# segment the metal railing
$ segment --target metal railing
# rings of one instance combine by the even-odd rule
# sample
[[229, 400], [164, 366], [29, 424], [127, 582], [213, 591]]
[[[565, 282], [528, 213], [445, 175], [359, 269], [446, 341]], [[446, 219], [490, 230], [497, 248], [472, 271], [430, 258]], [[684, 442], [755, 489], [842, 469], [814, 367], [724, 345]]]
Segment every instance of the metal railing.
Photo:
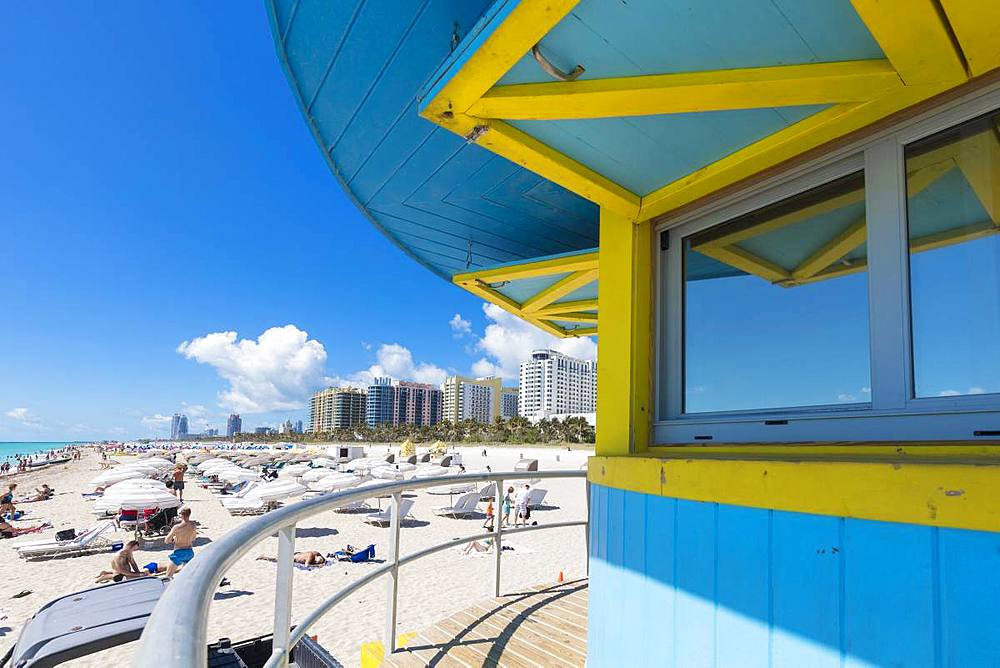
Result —
[[[502, 528], [501, 514], [504, 480], [586, 478], [584, 470], [559, 470], [555, 471], [513, 471], [497, 473], [476, 473], [392, 482], [336, 492], [301, 501], [272, 511], [243, 524], [213, 542], [183, 569], [168, 586], [147, 622], [132, 665], [139, 668], [157, 665], [202, 668], [207, 664], [207, 625], [209, 608], [218, 584], [229, 568], [264, 539], [277, 534], [279, 543], [277, 561], [272, 654], [265, 667], [274, 668], [287, 666], [291, 650], [316, 622], [345, 598], [362, 587], [388, 574], [385, 650], [388, 654], [396, 650], [397, 601], [400, 566], [468, 541], [493, 538], [495, 555], [494, 594], [500, 596], [502, 539], [505, 535], [567, 527], [584, 526], [589, 541], [589, 485], [587, 489], [587, 519], [513, 528]], [[292, 575], [296, 524], [308, 517], [373, 497], [388, 496], [390, 500], [389, 548], [387, 562], [328, 597], [291, 630]], [[456, 483], [479, 483], [496, 482], [493, 531], [452, 539], [401, 557], [399, 553], [400, 522], [399, 505], [403, 492]]]

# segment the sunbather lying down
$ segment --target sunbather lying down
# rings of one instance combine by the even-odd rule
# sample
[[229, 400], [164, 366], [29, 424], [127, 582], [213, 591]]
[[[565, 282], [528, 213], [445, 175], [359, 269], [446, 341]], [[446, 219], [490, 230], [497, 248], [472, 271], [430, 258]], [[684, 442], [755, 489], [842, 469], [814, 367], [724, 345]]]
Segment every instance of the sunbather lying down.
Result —
[[[294, 553], [292, 562], [306, 566], [314, 566], [326, 564], [326, 558], [319, 551], [305, 551]], [[256, 560], [263, 560], [273, 562], [278, 562], [277, 557], [266, 555], [259, 555]]]
[[149, 564], [140, 569], [135, 561], [134, 552], [139, 546], [138, 541], [131, 540], [111, 559], [111, 570], [101, 571], [95, 579], [95, 583], [118, 582], [128, 579], [144, 577], [163, 572], [165, 569], [153, 564]]
[[493, 546], [493, 539], [492, 538], [481, 541], [477, 540], [470, 541], [463, 550], [462, 554], [465, 555], [469, 554], [474, 551], [481, 553], [490, 551]]
[[36, 488], [36, 494], [32, 496], [21, 499], [16, 503], [28, 503], [44, 501], [52, 498], [54, 494], [54, 490], [44, 483], [41, 488]]
[[0, 519], [0, 539], [11, 538], [26, 534], [36, 533], [52, 527], [50, 523], [46, 522], [40, 525], [29, 527], [15, 527], [4, 520]]

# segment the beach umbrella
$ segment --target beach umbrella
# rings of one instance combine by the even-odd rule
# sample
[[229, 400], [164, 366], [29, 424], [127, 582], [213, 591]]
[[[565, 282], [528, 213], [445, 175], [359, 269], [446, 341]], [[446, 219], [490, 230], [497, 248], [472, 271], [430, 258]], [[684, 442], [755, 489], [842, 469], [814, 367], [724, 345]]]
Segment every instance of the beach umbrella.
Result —
[[374, 478], [382, 480], [402, 480], [404, 476], [403, 472], [391, 466], [377, 466], [370, 469], [370, 475]]
[[234, 468], [226, 470], [219, 474], [218, 473], [218, 478], [223, 481], [233, 483], [244, 481], [256, 480], [260, 479], [260, 474], [257, 472], [249, 469], [234, 467]]
[[281, 469], [279, 476], [286, 478], [291, 477], [300, 477], [312, 468], [307, 464], [290, 464]]
[[134, 509], [138, 510], [152, 508], [173, 508], [181, 505], [180, 500], [165, 489], [150, 488], [146, 489], [137, 488], [109, 498], [103, 498], [95, 502], [94, 510], [106, 512], [118, 509]]
[[331, 459], [326, 457], [318, 457], [312, 460], [312, 465], [318, 467], [324, 467], [329, 469], [333, 469], [337, 467], [338, 463]]
[[309, 485], [309, 491], [329, 492], [354, 487], [359, 485], [368, 479], [348, 473], [331, 473]]
[[139, 489], [166, 489], [165, 484], [158, 480], [147, 478], [131, 478], [110, 485], [105, 488], [103, 496], [106, 497], [110, 495], [114, 495], [119, 494], [126, 490]]
[[303, 473], [300, 480], [303, 484], [314, 482], [331, 475], [354, 475], [352, 474], [340, 474], [333, 470], [327, 468], [319, 467], [320, 468], [311, 469]]
[[406, 458], [412, 456], [416, 454], [416, 446], [410, 439], [406, 439], [401, 445], [399, 454], [401, 458]]
[[272, 501], [277, 501], [302, 495], [308, 488], [291, 480], [281, 480], [279, 479], [256, 487], [249, 492], [246, 498], [254, 498], [269, 502]]
[[96, 487], [101, 486], [105, 487], [111, 484], [132, 478], [141, 478], [146, 477], [144, 473], [140, 471], [131, 469], [112, 469], [97, 476], [90, 481], [90, 485]]

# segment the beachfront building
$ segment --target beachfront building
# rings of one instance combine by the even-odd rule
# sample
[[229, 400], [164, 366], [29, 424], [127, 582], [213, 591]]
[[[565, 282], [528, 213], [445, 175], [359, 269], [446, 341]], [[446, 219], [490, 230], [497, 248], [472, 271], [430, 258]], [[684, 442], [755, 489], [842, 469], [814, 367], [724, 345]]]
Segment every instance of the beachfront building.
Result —
[[188, 435], [188, 419], [186, 415], [178, 413], [173, 413], [171, 420], [171, 439], [174, 440], [185, 439]]
[[444, 418], [454, 423], [466, 420], [471, 420], [483, 423], [490, 423], [500, 414], [501, 408], [502, 380], [498, 377], [470, 378], [456, 375], [447, 378], [442, 385], [444, 408]]
[[596, 405], [597, 383], [597, 369], [594, 361], [576, 359], [554, 350], [534, 350], [529, 359], [520, 365], [520, 397], [519, 414], [533, 420], [560, 414], [594, 413]]
[[428, 426], [436, 424], [441, 421], [442, 401], [442, 391], [432, 385], [407, 381], [401, 381], [386, 377], [375, 378], [367, 393], [367, 424], [372, 427], [384, 424], [396, 426], [407, 424], [421, 426]]
[[501, 393], [500, 408], [500, 414], [502, 418], [507, 419], [518, 415], [519, 407], [519, 388], [507, 387], [502, 389]]
[[[274, 40], [294, 94], [330, 169], [377, 228], [428, 270], [555, 336], [598, 336], [597, 455], [590, 460], [589, 666], [673, 665], [680, 666], [1000, 665], [1000, 567], [1000, 288], [1000, 13], [995, 2], [948, 0], [828, 0], [821, 2], [633, 0], [444, 0], [432, 3], [270, 1]], [[531, 410], [523, 384], [521, 413]]]
[[226, 437], [232, 437], [242, 432], [242, 420], [239, 414], [229, 414], [227, 422]]
[[[330, 387], [317, 392], [310, 398], [310, 420], [308, 432], [313, 433], [326, 433], [336, 429], [350, 428], [365, 422], [367, 396], [363, 390], [351, 387]], [[286, 421], [288, 425], [288, 432], [282, 433], [291, 433], [291, 421]]]

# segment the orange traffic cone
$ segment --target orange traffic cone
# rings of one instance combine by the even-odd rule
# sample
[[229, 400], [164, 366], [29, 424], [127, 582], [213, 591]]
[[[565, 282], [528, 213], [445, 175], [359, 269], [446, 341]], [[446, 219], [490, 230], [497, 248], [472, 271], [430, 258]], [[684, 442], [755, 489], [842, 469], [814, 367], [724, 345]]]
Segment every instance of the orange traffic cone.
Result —
[[560, 571], [558, 577], [557, 582], [560, 583], [564, 582], [564, 576], [563, 571]]

